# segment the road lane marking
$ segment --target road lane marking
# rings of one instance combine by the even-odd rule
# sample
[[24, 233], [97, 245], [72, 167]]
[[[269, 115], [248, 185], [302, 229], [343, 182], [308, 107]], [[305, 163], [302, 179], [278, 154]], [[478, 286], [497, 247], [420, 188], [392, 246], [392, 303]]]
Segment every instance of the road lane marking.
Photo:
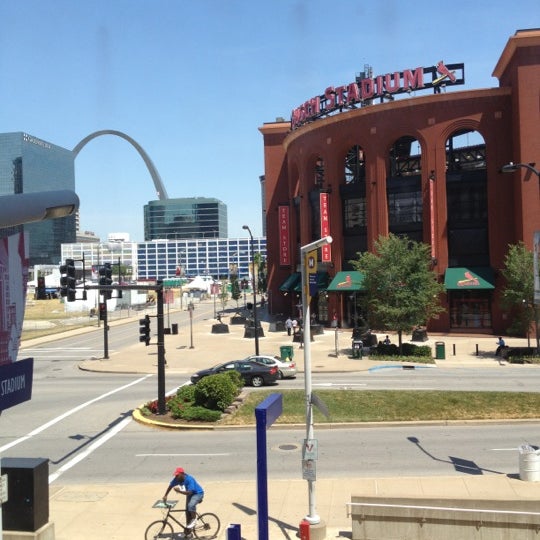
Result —
[[184, 453], [180, 454], [173, 453], [161, 454], [157, 454], [136, 454], [135, 457], [192, 457], [203, 456], [207, 457], [220, 456], [228, 456], [233, 455], [230, 453], [200, 453], [188, 454]]
[[337, 386], [341, 386], [345, 385], [350, 386], [360, 386], [364, 387], [367, 386], [367, 383], [361, 383], [341, 382], [333, 382], [329, 383], [313, 383], [313, 386], [328, 387]]
[[39, 352], [44, 351], [84, 351], [96, 349], [93, 347], [52, 347], [30, 348], [26, 348], [21, 347], [21, 350], [28, 351], [35, 351]]
[[31, 438], [66, 418], [92, 404], [141, 382], [152, 376], [149, 374], [123, 386], [110, 391], [67, 411], [61, 415], [40, 426], [29, 433], [1, 447], [0, 448], [0, 454], [13, 447]]
[[98, 439], [87, 448], [71, 460], [58, 469], [53, 473], [49, 475], [49, 484], [50, 484], [59, 478], [58, 477], [84, 459], [123, 429], [133, 420], [129, 417], [123, 420], [111, 429], [99, 439]]

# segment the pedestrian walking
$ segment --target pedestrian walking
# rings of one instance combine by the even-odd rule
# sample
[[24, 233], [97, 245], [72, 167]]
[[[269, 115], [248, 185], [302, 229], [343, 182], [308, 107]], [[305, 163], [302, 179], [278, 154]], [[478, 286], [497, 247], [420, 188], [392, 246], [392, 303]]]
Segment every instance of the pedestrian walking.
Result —
[[285, 324], [285, 326], [287, 331], [287, 335], [290, 336], [292, 331], [292, 320], [290, 316], [286, 319]]
[[502, 354], [502, 350], [505, 346], [505, 342], [503, 338], [500, 335], [498, 338], [497, 344], [498, 346], [495, 353], [496, 356], [501, 356]]

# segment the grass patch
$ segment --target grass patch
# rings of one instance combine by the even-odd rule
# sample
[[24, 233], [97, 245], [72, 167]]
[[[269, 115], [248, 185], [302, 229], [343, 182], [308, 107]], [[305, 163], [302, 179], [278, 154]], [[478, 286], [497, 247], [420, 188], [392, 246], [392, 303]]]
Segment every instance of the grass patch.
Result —
[[[383, 391], [321, 390], [316, 392], [317, 396], [324, 401], [330, 412], [330, 419], [323, 416], [318, 409], [314, 406], [314, 421], [319, 424], [357, 422], [401, 422], [408, 421], [530, 419], [539, 418], [540, 402], [540, 393], [443, 391]], [[246, 425], [255, 423], [255, 407], [271, 394], [279, 393], [283, 395], [283, 412], [277, 421], [278, 424], [305, 423], [305, 393], [299, 390], [275, 391], [264, 391], [250, 392], [243, 405], [233, 414], [224, 419], [222, 423], [228, 425]]]
[[[97, 325], [96, 319], [90, 319], [88, 311], [82, 312], [66, 312], [63, 302], [59, 299], [41, 300], [32, 300], [28, 299], [26, 304], [24, 317], [25, 325], [23, 329], [21, 339], [22, 341], [64, 332], [69, 330]], [[42, 328], [38, 323], [42, 321], [47, 321], [51, 324]], [[85, 322], [80, 321], [81, 318], [86, 318]], [[32, 322], [37, 322], [34, 328]]]

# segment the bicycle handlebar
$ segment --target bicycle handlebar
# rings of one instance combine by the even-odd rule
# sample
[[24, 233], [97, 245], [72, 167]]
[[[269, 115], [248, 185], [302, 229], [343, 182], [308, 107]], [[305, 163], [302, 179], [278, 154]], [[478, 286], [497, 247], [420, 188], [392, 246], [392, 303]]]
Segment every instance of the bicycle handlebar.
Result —
[[152, 506], [154, 508], [158, 508], [163, 509], [167, 508], [171, 509], [175, 507], [178, 502], [177, 500], [165, 501], [162, 499], [157, 500]]

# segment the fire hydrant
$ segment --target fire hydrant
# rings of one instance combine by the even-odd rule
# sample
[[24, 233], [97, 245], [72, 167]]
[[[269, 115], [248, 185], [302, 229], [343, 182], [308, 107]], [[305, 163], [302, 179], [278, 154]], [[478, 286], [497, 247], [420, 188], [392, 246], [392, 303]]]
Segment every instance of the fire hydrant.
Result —
[[304, 519], [300, 522], [299, 529], [299, 536], [300, 540], [310, 540], [310, 525], [308, 521]]

